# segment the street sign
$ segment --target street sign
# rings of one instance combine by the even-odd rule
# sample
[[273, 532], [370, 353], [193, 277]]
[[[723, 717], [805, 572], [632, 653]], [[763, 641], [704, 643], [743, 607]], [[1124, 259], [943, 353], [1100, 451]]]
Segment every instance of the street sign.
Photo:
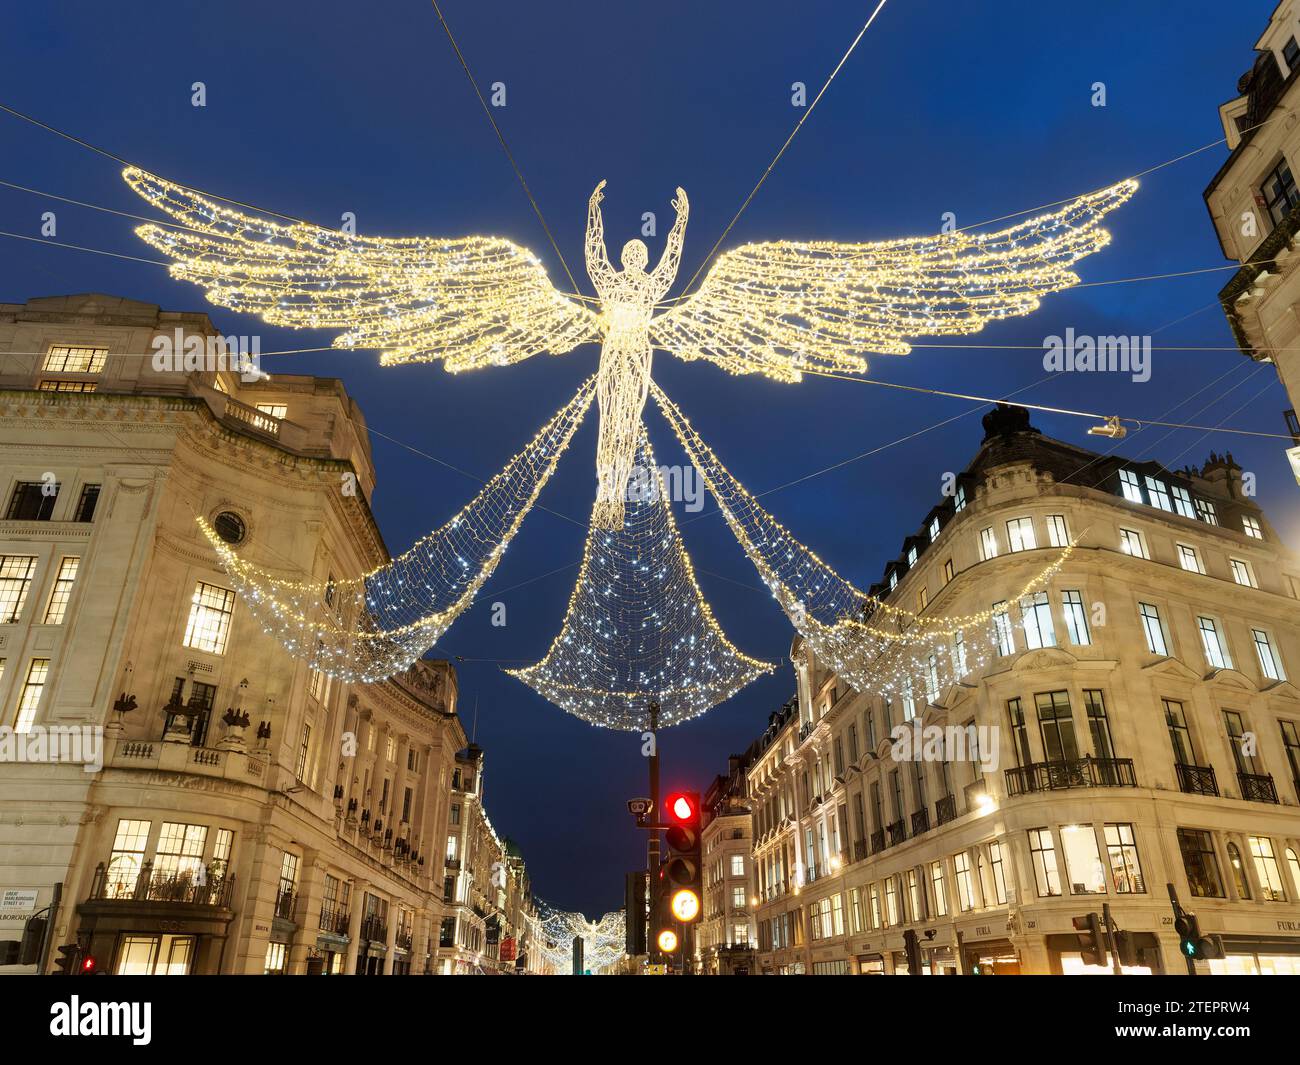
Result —
[[653, 804], [652, 800], [647, 798], [635, 798], [627, 801], [628, 810], [632, 814], [638, 817], [642, 817], [653, 809]]
[[0, 915], [30, 914], [35, 910], [38, 897], [38, 889], [7, 889], [0, 889]]

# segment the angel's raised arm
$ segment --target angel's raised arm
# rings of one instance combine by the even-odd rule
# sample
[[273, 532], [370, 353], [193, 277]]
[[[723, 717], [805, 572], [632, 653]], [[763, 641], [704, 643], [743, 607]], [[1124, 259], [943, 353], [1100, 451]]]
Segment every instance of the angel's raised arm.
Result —
[[667, 237], [665, 249], [659, 263], [655, 268], [651, 275], [655, 290], [655, 300], [665, 296], [675, 279], [680, 263], [684, 239], [684, 231], [688, 220], [689, 204], [685, 191], [680, 186], [676, 190], [677, 198], [672, 202], [677, 213], [675, 221]]
[[606, 181], [602, 179], [590, 196], [585, 245], [585, 256], [588, 273], [594, 283], [613, 275], [615, 271], [608, 259], [604, 238], [603, 221], [599, 205], [603, 198], [603, 191]]

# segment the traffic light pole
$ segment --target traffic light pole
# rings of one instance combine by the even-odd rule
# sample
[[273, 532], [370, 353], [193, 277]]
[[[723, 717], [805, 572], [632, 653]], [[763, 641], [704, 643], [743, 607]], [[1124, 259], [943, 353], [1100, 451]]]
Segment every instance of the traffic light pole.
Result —
[[1115, 925], [1112, 920], [1109, 903], [1103, 903], [1103, 923], [1106, 933], [1108, 946], [1114, 969], [1115, 975], [1123, 975]]
[[[660, 792], [658, 742], [657, 735], [659, 704], [652, 701], [648, 706], [649, 727], [652, 743], [652, 752], [649, 758], [649, 783], [652, 817], [657, 822], [659, 812]], [[657, 879], [660, 860], [659, 836], [657, 831], [652, 829], [649, 834], [648, 843], [648, 870], [650, 874], [651, 895], [655, 894], [654, 890]]]
[[[1184, 912], [1179, 902], [1174, 885], [1171, 881], [1167, 886], [1168, 894], [1174, 911], [1175, 925], [1182, 916]], [[1193, 976], [1197, 975], [1194, 959], [1190, 956], [1184, 954], [1184, 958], [1187, 966], [1188, 974]]]

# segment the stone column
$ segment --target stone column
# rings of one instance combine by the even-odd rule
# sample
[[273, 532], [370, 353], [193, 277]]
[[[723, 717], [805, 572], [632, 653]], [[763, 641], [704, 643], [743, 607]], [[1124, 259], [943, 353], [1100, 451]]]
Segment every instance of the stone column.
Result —
[[347, 932], [349, 940], [345, 958], [344, 975], [352, 975], [356, 972], [359, 949], [359, 942], [365, 895], [369, 885], [368, 881], [358, 878], [351, 881], [351, 902]]
[[382, 975], [391, 975], [394, 959], [395, 945], [400, 909], [395, 900], [389, 902], [387, 921], [385, 951], [381, 971]]
[[300, 878], [296, 911], [295, 915], [299, 928], [290, 947], [287, 972], [292, 975], [302, 975], [306, 973], [306, 958], [316, 944], [319, 927], [319, 913], [323, 897], [325, 866], [319, 859], [319, 851], [305, 850], [302, 858], [303, 874]]

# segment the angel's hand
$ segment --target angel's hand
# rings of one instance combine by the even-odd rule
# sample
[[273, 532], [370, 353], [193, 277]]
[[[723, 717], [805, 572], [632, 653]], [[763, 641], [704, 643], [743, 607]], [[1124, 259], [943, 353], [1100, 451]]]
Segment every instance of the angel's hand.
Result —
[[677, 186], [676, 193], [676, 198], [672, 202], [672, 206], [679, 214], [688, 209], [689, 204], [686, 192], [683, 188]]
[[603, 190], [607, 181], [602, 179], [596, 187], [590, 198], [590, 205], [595, 206], [603, 201]]

